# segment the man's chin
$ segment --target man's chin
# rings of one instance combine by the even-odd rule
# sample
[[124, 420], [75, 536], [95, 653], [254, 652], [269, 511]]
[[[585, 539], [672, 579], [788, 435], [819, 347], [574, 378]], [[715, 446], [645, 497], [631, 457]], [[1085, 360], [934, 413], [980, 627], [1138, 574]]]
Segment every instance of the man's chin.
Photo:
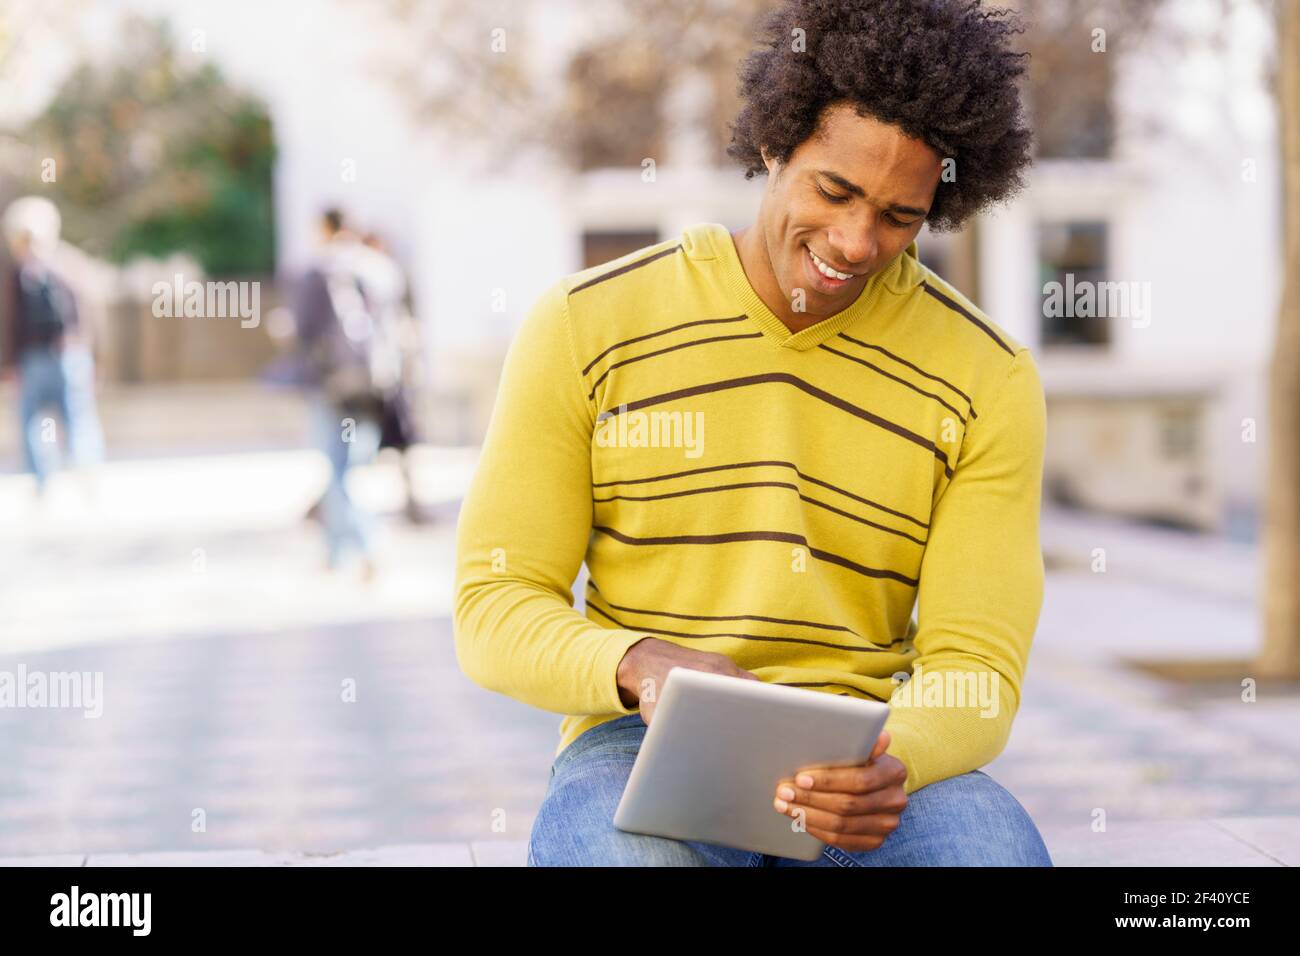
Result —
[[[827, 293], [810, 286], [800, 287], [804, 308], [798, 311], [821, 318], [826, 318], [836, 314], [849, 306], [856, 298], [859, 290], [846, 289], [837, 293]], [[792, 295], [787, 298], [793, 303], [800, 300]]]

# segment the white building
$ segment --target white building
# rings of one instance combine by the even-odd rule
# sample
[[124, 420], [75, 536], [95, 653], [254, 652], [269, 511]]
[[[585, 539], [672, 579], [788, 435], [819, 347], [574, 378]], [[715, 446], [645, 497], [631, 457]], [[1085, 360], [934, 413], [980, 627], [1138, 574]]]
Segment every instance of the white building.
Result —
[[[1274, 111], [1257, 69], [1272, 41], [1270, 25], [1244, 8], [1226, 24], [1208, 17], [1212, 5], [1191, 0], [1173, 5], [1182, 27], [1224, 40], [1224, 51], [1161, 50], [1156, 42], [1122, 61], [1111, 101], [1116, 126], [1113, 150], [1105, 158], [1039, 161], [1023, 196], [979, 221], [976, 302], [989, 316], [1034, 349], [1042, 367], [1053, 417], [1048, 466], [1050, 484], [1093, 506], [1217, 525], [1225, 514], [1250, 510], [1258, 501], [1266, 429], [1265, 372], [1279, 296], [1280, 179]], [[732, 166], [715, 166], [690, 120], [673, 122], [652, 182], [636, 167], [573, 172], [554, 162], [533, 161], [502, 172], [476, 170], [412, 119], [411, 97], [379, 75], [386, 51], [408, 38], [367, 7], [336, 2], [271, 4], [249, 0], [195, 0], [179, 7], [159, 0], [115, 0], [118, 9], [166, 15], [192, 56], [212, 58], [236, 82], [260, 94], [270, 106], [278, 144], [277, 239], [282, 268], [292, 271], [309, 257], [319, 210], [335, 203], [386, 236], [411, 273], [415, 303], [425, 327], [433, 380], [445, 398], [460, 396], [465, 428], [441, 436], [471, 441], [487, 419], [497, 369], [509, 338], [537, 294], [559, 275], [668, 236], [701, 219], [738, 227], [751, 219], [762, 185]], [[584, 32], [587, 14], [574, 0], [499, 6], [504, 18], [526, 9], [537, 81], [553, 83]], [[1072, 276], [1071, 281], [1137, 283], [1125, 314], [1098, 319], [1044, 315], [1044, 283]], [[952, 264], [951, 238], [921, 235], [921, 256], [942, 273]], [[701, 116], [698, 87], [674, 89], [672, 117]]]

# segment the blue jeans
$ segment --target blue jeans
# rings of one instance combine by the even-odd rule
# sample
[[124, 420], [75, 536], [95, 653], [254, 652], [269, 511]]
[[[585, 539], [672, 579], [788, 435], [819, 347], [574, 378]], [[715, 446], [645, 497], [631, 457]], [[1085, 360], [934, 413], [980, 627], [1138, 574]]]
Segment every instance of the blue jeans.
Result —
[[29, 348], [19, 357], [19, 408], [21, 435], [25, 466], [35, 476], [38, 488], [44, 486], [51, 469], [51, 451], [57, 451], [56, 430], [48, 431], [41, 415], [53, 411], [66, 431], [68, 455], [74, 465], [83, 466], [98, 463], [103, 456], [103, 438], [96, 408], [94, 389], [94, 360], [89, 350], [81, 346], [71, 346], [65, 349], [40, 347]]
[[827, 845], [819, 859], [804, 861], [695, 842], [624, 832], [614, 827], [612, 820], [647, 728], [638, 712], [603, 723], [583, 733], [560, 753], [554, 761], [549, 785], [529, 839], [528, 866], [809, 866], [876, 867], [909, 866], [1053, 866], [1047, 848], [1029, 815], [1013, 796], [990, 777], [978, 770], [928, 785], [911, 793], [897, 829], [874, 851], [846, 851]]
[[376, 457], [379, 439], [379, 423], [375, 418], [346, 410], [317, 395], [312, 404], [317, 444], [329, 463], [329, 482], [321, 503], [321, 518], [325, 531], [330, 567], [337, 566], [348, 548], [354, 548], [361, 556], [368, 556], [371, 550], [372, 520], [354, 501], [347, 490], [346, 480], [348, 471], [355, 465], [368, 463]]

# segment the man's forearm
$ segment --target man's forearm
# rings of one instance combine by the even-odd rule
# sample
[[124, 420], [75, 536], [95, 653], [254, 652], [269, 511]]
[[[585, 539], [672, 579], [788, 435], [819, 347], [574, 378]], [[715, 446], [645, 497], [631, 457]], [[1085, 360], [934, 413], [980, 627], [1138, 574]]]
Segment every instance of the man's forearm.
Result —
[[[904, 763], [909, 772], [904, 791], [909, 794], [924, 786], [980, 768], [993, 760], [1005, 749], [1018, 706], [1018, 692], [995, 671], [960, 667], [924, 666], [914, 676], [912, 686], [904, 685], [890, 698], [891, 711], [886, 727], [893, 738], [888, 751]], [[996, 703], [991, 705], [989, 697], [970, 699], [964, 690], [954, 699], [950, 690], [957, 687], [976, 689], [981, 682], [981, 673], [985, 685], [995, 688]]]
[[636, 710], [635, 694], [629, 704], [618, 682], [618, 669], [629, 647], [645, 638], [645, 634], [601, 627], [567, 605], [559, 595], [529, 582], [508, 579], [488, 580], [468, 578], [458, 585], [454, 624], [457, 658], [464, 672], [479, 685], [547, 711], [564, 714], [630, 713]]

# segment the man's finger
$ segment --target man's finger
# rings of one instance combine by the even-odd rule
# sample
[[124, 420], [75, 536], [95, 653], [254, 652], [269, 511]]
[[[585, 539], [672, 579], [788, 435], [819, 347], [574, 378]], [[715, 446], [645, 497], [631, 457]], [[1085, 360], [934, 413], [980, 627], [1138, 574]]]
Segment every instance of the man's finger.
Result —
[[[876, 760], [886, 753], [891, 742], [892, 738], [887, 730], [882, 730], [876, 741], [870, 754], [863, 762], [864, 765]], [[813, 769], [820, 765], [813, 765], [812, 767], [806, 768], [801, 768], [801, 772]]]
[[869, 852], [882, 848], [876, 844], [880, 841], [880, 837], [844, 835], [809, 827], [807, 832], [811, 835], [846, 852]]
[[896, 829], [899, 819], [898, 814], [869, 814], [849, 816], [843, 816], [828, 811], [806, 806], [792, 806], [785, 814], [793, 821], [802, 820], [803, 827], [810, 832], [814, 828], [827, 832], [854, 835], [884, 836]]
[[885, 761], [875, 760], [869, 763], [837, 768], [813, 767], [802, 769], [795, 774], [794, 782], [797, 786], [807, 790], [849, 793], [864, 793], [901, 783], [905, 780], [906, 769], [896, 760]]
[[887, 751], [891, 738], [887, 730], [883, 730], [879, 736], [871, 754], [868, 760], [875, 760]]
[[[864, 794], [809, 790], [798, 787], [793, 780], [781, 780], [776, 789], [776, 800], [788, 804], [815, 808], [847, 816], [874, 813], [902, 813], [907, 801], [893, 788], [877, 790]], [[778, 802], [773, 804], [780, 812], [786, 812]]]

